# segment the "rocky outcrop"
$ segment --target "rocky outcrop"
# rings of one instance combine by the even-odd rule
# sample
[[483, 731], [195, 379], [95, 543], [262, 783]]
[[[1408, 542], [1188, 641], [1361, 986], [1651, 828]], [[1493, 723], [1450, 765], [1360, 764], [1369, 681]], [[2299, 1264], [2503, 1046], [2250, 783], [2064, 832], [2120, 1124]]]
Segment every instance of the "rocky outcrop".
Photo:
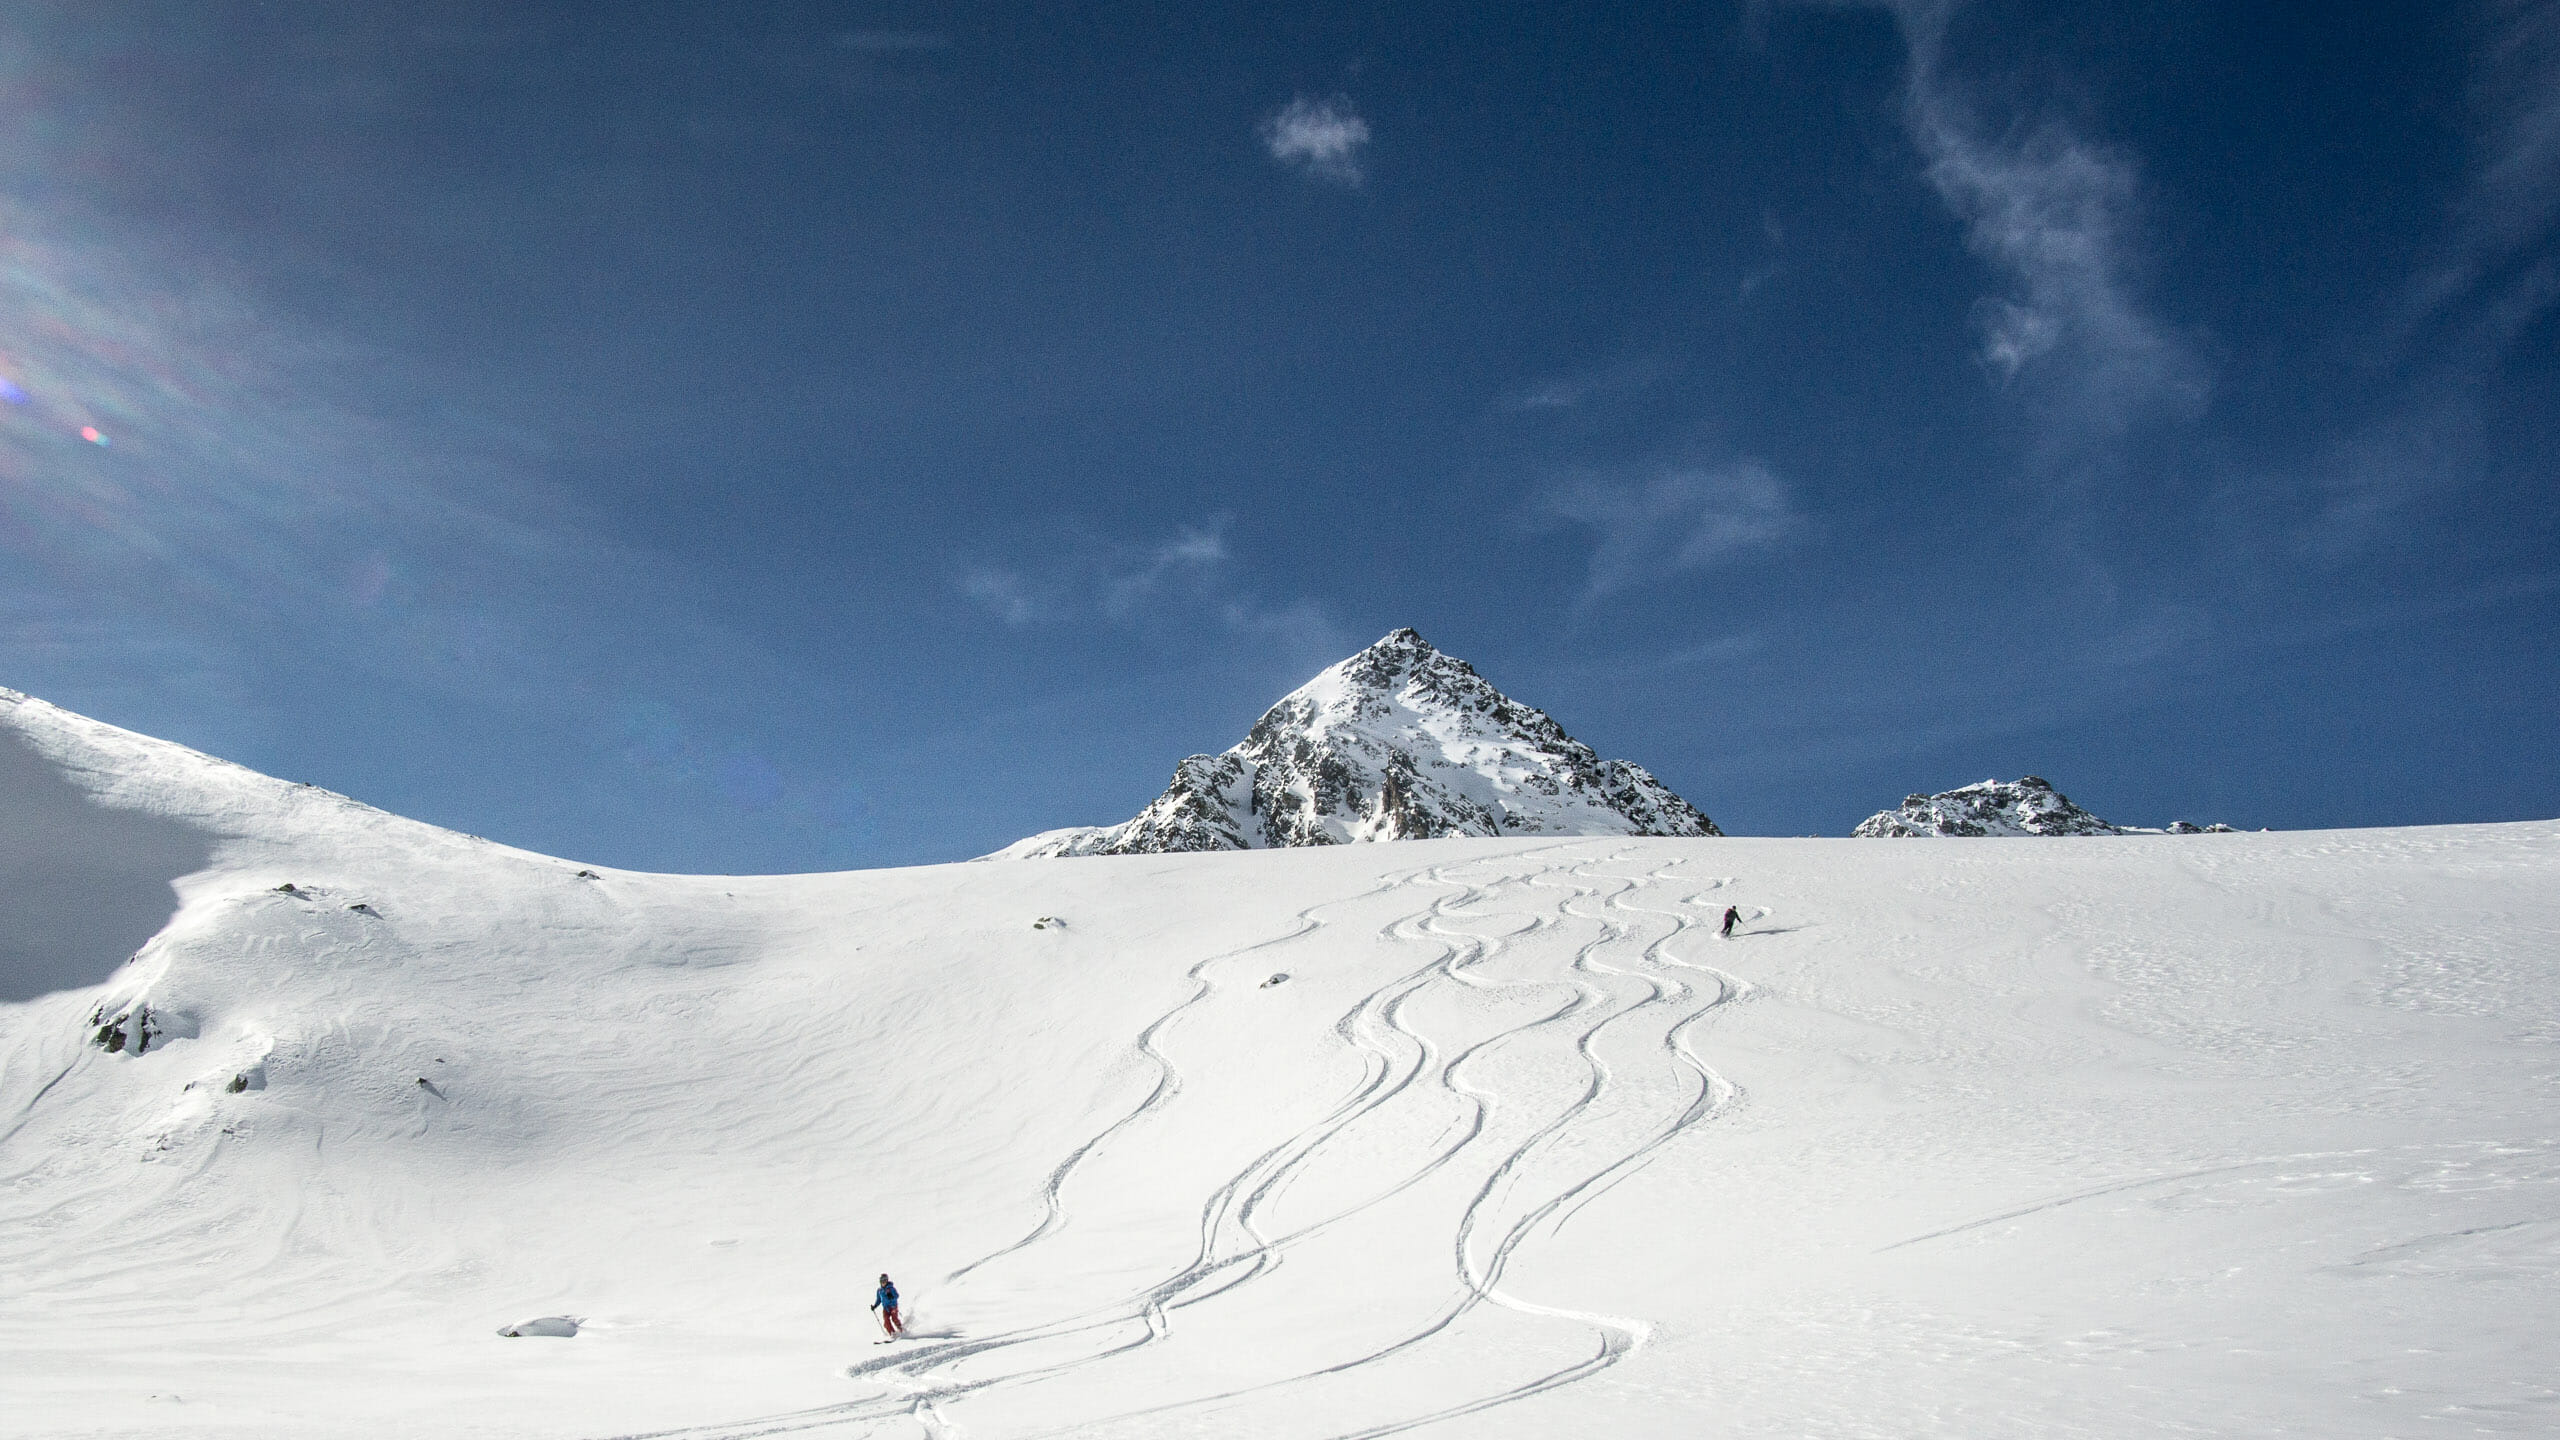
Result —
[[2164, 830], [2110, 824], [2070, 801], [2042, 777], [2028, 775], [2015, 782], [1989, 780], [1933, 795], [1909, 794], [1898, 809], [1876, 813], [1853, 829], [1854, 838], [1890, 838], [2232, 833], [2232, 827], [2221, 824], [2202, 826], [2178, 820]]
[[989, 859], [1270, 848], [1467, 835], [1719, 835], [1711, 820], [1637, 764], [1600, 758], [1543, 712], [1506, 697], [1464, 661], [1438, 651], [1413, 630], [1401, 629], [1322, 673], [1274, 705], [1235, 748], [1180, 761], [1167, 789], [1141, 813], [1120, 825], [1054, 831], [1029, 837]]
[[2106, 835], [2129, 833], [2074, 804], [2042, 777], [2029, 775], [2015, 782], [1989, 780], [1933, 795], [1908, 795], [1899, 809], [1872, 815], [1851, 832], [1856, 838]]

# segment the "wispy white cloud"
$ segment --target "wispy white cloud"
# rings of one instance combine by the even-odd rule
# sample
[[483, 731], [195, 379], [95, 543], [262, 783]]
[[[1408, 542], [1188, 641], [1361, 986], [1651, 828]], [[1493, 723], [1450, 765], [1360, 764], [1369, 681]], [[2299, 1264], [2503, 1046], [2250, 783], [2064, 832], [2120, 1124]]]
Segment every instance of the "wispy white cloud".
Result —
[[1262, 137], [1271, 157], [1309, 177], [1356, 188], [1364, 178], [1362, 155], [1371, 138], [1370, 128], [1346, 95], [1336, 95], [1319, 99], [1300, 95], [1262, 122]]
[[1221, 516], [1204, 528], [1183, 527], [1170, 539], [1152, 548], [1140, 564], [1108, 577], [1102, 599], [1104, 612], [1116, 618], [1126, 618], [1173, 585], [1206, 575], [1225, 564], [1230, 557], [1223, 535], [1226, 519]]
[[2011, 281], [2007, 293], [1984, 297], [1975, 310], [1983, 361], [2006, 381], [2049, 370], [2073, 401], [2073, 420], [2101, 431], [2116, 430], [2155, 407], [2189, 413], [2205, 398], [2205, 370], [2187, 343], [2145, 305], [2131, 276], [2139, 249], [2139, 169], [2127, 153], [2090, 141], [2057, 117], [1995, 130], [1981, 117], [1948, 73], [1945, 42], [1954, 4], [1907, 1], [1892, 6], [1910, 53], [1904, 115], [1929, 183], [1964, 226], [1968, 246]]
[[959, 570], [954, 586], [968, 601], [1008, 628], [1103, 626], [1155, 634], [1207, 632], [1247, 642], [1280, 664], [1313, 670], [1348, 652], [1351, 637], [1320, 602], [1303, 597], [1276, 602], [1265, 599], [1244, 575], [1226, 536], [1231, 517], [1219, 514], [1146, 544], [1112, 539], [1083, 525], [1058, 524], [1038, 560], [1011, 564], [972, 563]]
[[1964, 0], [1798, 0], [1802, 3], [1885, 10], [1897, 23], [1909, 57], [1902, 112], [1927, 181], [1964, 229], [1967, 246], [2007, 280], [2004, 290], [1977, 301], [1972, 317], [1979, 335], [1978, 360], [2002, 382], [2043, 396], [2052, 407], [2043, 430], [2049, 463], [2086, 461], [2088, 449], [2148, 414], [2193, 415], [2209, 392], [2208, 371], [2188, 341], [2148, 307], [2136, 282], [2141, 208], [2139, 167], [2130, 153], [2091, 140], [2058, 116], [1995, 125], [1952, 74], [1947, 33]]
[[1786, 484], [1763, 463], [1747, 459], [1713, 468], [1668, 470], [1636, 481], [1585, 475], [1558, 487], [1545, 496], [1546, 512], [1588, 529], [1594, 538], [1585, 599], [1593, 600], [1686, 573], [1699, 572], [1783, 540], [1799, 523]]
[[1232, 629], [1262, 629], [1290, 610], [1269, 611], [1241, 591], [1226, 533], [1231, 517], [1219, 514], [1199, 523], [1177, 526], [1167, 537], [1146, 544], [1116, 540], [1079, 525], [1059, 525], [1039, 559], [1014, 564], [971, 562], [956, 574], [954, 586], [968, 600], [1008, 627], [1101, 622], [1129, 625], [1200, 615], [1219, 616]]
[[1019, 571], [975, 564], [963, 570], [956, 584], [964, 595], [1010, 628], [1026, 628], [1054, 614], [1054, 600]]
[[2560, 0], [2500, 0], [2493, 4], [2475, 69], [2471, 103], [2481, 122], [2477, 158], [2440, 259], [2412, 282], [2405, 306], [2410, 327], [2437, 319], [2475, 297], [2482, 298], [2479, 343], [2488, 350], [2501, 349], [2560, 298], [2560, 260], [2553, 255], [2555, 231], [2560, 231]]
[[2485, 18], [2469, 97], [2479, 124], [2475, 159], [2434, 257], [2402, 290], [2395, 359], [2410, 367], [2416, 378], [2310, 465], [2317, 509], [2293, 536], [2302, 553], [2335, 566], [2384, 547], [2412, 513], [2474, 484], [2490, 448], [2491, 419], [2479, 398], [2523, 332], [2560, 302], [2560, 0], [2495, 0]]
[[1221, 609], [1221, 621], [1229, 633], [1249, 637], [1268, 647], [1277, 660], [1299, 672], [1312, 672], [1351, 652], [1365, 637], [1354, 637], [1318, 602], [1303, 598], [1271, 606], [1251, 597], [1240, 597], [1229, 600]]
[[1544, 377], [1521, 386], [1504, 397], [1501, 408], [1523, 412], [1558, 411], [1576, 408], [1601, 397], [1646, 388], [1662, 378], [1667, 368], [1657, 357], [1640, 357], [1564, 374]]
[[1528, 411], [1567, 409], [1579, 404], [1590, 393], [1587, 384], [1571, 379], [1552, 379], [1534, 383], [1524, 389], [1510, 401], [1511, 408]]
[[1651, 668], [1662, 672], [1701, 666], [1713, 666], [1747, 658], [1767, 648], [1765, 636], [1758, 632], [1739, 632], [1687, 646], [1648, 662]]
[[[1786, 272], [1785, 262], [1774, 258], [1745, 272], [1736, 283], [1736, 298], [1747, 302], [1769, 283]], [[1788, 237], [1786, 226], [1775, 210], [1764, 210], [1761, 219], [1761, 232], [1770, 251], [1774, 253], [1785, 250]]]
[[2295, 536], [2301, 550], [2314, 559], [2334, 564], [2352, 559], [2382, 541], [2410, 508], [2460, 490], [2477, 471], [2482, 451], [2482, 423], [2478, 406], [2458, 387], [2410, 397], [2332, 445], [2313, 471], [2319, 498], [2318, 510]]
[[947, 49], [953, 44], [951, 35], [937, 31], [911, 30], [868, 29], [840, 32], [833, 36], [833, 43], [840, 49], [864, 53], [881, 54], [912, 53]]

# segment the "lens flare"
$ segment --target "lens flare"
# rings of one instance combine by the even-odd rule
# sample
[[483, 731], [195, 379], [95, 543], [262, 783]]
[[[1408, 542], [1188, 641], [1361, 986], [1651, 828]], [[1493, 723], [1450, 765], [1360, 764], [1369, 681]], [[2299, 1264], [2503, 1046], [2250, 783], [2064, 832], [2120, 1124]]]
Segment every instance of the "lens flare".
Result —
[[93, 426], [83, 426], [79, 433], [83, 440], [102, 447], [109, 445], [110, 441], [103, 433]]
[[29, 402], [29, 395], [18, 383], [5, 377], [0, 377], [0, 400], [15, 405], [23, 405]]

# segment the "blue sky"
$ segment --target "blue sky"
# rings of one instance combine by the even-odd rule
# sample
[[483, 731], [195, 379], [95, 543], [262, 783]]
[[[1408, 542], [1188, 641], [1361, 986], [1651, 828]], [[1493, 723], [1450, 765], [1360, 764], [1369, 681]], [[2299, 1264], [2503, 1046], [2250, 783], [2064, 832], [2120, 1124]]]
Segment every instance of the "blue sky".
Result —
[[29, 0], [0, 22], [0, 684], [411, 815], [549, 852], [646, 869], [785, 870], [959, 859], [1049, 826], [1121, 819], [1321, 665], [1407, 623], [1608, 754], [1643, 762], [1735, 833], [1838, 833], [1909, 791], [2037, 772], [2110, 819], [2298, 827], [2551, 817], [2560, 804], [2560, 4], [1705, 5], [1696, 7], [779, 5], [218, 6]]

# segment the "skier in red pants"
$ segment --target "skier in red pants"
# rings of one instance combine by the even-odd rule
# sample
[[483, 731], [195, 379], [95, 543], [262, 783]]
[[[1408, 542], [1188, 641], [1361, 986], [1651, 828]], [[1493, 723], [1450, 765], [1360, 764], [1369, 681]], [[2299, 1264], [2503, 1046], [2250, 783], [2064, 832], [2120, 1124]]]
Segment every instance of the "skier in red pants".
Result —
[[879, 1287], [870, 1308], [879, 1311], [882, 1327], [887, 1337], [893, 1339], [904, 1332], [904, 1326], [899, 1309], [899, 1294], [889, 1275], [882, 1273], [879, 1278]]

